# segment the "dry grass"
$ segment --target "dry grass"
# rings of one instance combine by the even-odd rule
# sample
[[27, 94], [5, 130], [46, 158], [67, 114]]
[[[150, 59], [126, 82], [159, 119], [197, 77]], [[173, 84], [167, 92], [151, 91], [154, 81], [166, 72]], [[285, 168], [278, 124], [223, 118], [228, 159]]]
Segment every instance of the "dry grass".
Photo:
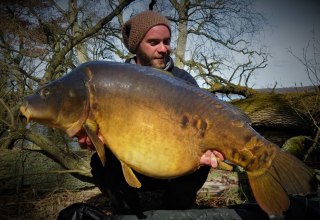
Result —
[[103, 196], [98, 188], [93, 188], [80, 191], [59, 191], [38, 195], [35, 191], [31, 191], [22, 193], [18, 196], [16, 195], [4, 196], [0, 196], [0, 219], [6, 220], [7, 219], [13, 220], [32, 219], [36, 220], [39, 219], [47, 219], [45, 220], [57, 219], [59, 212], [63, 209], [72, 204], [81, 202], [90, 204], [98, 207], [102, 209], [106, 214], [110, 214], [110, 210], [107, 199]]
[[[25, 219], [47, 219], [45, 220], [57, 219], [59, 212], [70, 205], [76, 203], [87, 203], [99, 208], [108, 215], [112, 214], [108, 199], [102, 194], [98, 188], [94, 187], [94, 188], [83, 189], [79, 191], [62, 190], [39, 194], [37, 191], [33, 190], [26, 191], [17, 195], [0, 195], [0, 219], [20, 220]], [[238, 176], [234, 173], [220, 171], [210, 172], [210, 174], [207, 181], [203, 187], [198, 193], [196, 204], [196, 207], [202, 208], [219, 207], [223, 207], [244, 202], [238, 180]], [[144, 199], [149, 199], [142, 204], [149, 204], [154, 207], [153, 201], [157, 201], [157, 199], [149, 195]], [[244, 180], [240, 180], [241, 183]]]
[[[59, 212], [70, 205], [76, 203], [87, 203], [100, 208], [105, 214], [110, 215], [112, 214], [107, 198], [102, 194], [98, 188], [93, 188], [80, 191], [70, 191], [66, 190], [62, 191], [56, 191], [39, 195], [34, 190], [22, 193], [19, 195], [0, 195], [0, 220], [22, 220], [26, 219], [43, 220], [43, 219], [50, 220], [57, 219]], [[219, 196], [213, 198], [212, 195], [208, 197], [198, 196], [196, 205], [202, 208], [217, 207], [221, 207], [232, 204], [238, 203], [240, 201], [235, 201], [238, 197], [238, 192], [227, 190]]]

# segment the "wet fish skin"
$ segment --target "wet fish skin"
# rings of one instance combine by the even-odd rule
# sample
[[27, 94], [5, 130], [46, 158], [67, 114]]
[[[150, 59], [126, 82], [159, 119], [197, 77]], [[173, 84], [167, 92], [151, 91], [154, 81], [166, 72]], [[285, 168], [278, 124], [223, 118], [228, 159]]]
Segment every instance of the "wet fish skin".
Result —
[[[63, 129], [71, 136], [75, 135], [84, 127], [89, 130], [91, 136], [99, 132], [106, 144], [121, 162], [125, 178], [130, 185], [134, 187], [142, 186], [131, 169], [146, 175], [157, 178], [173, 178], [190, 173], [198, 169], [201, 155], [208, 149], [220, 151], [226, 159], [246, 169], [253, 193], [259, 205], [270, 215], [280, 215], [288, 208], [290, 203], [287, 194], [306, 194], [314, 190], [312, 185], [313, 174], [311, 170], [299, 160], [289, 154], [280, 151], [279, 147], [265, 139], [252, 128], [243, 113], [231, 105], [220, 100], [211, 94], [155, 69], [136, 65], [108, 62], [90, 62], [80, 66], [67, 75], [42, 88], [34, 96], [26, 97], [25, 105], [20, 108], [23, 114], [30, 119], [46, 125]], [[103, 159], [103, 150], [95, 145], [99, 155]], [[49, 90], [49, 95], [44, 96]]]
[[82, 128], [83, 124], [87, 119], [89, 112], [89, 95], [86, 86], [87, 76], [84, 74], [68, 74], [38, 89], [35, 94], [25, 97], [23, 105], [21, 105], [20, 110], [27, 119], [28, 121], [32, 120], [44, 125], [51, 127], [59, 128], [67, 132], [68, 136], [73, 136]]

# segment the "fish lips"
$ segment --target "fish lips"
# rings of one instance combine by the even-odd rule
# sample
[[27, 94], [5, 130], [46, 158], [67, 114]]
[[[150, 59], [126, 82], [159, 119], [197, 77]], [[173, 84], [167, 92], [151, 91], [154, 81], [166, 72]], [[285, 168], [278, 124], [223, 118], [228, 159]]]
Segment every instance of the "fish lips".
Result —
[[27, 98], [26, 97], [25, 101], [20, 107], [20, 111], [25, 118], [26, 118], [28, 124], [31, 120], [41, 124], [49, 126], [53, 126], [55, 125], [54, 116], [51, 116], [45, 109], [41, 108], [38, 106], [34, 106], [33, 103], [30, 104]]
[[30, 121], [31, 115], [30, 111], [28, 110], [27, 106], [23, 105], [21, 106], [20, 107], [20, 111], [25, 118], [27, 119], [27, 123]]

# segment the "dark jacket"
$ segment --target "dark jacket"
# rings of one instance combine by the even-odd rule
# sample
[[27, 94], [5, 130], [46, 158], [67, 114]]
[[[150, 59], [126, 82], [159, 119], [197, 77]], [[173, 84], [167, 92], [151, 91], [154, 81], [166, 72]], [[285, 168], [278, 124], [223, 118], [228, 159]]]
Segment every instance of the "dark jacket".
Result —
[[[192, 84], [198, 87], [198, 85], [196, 81], [192, 76], [191, 74], [186, 71], [175, 66], [174, 67], [174, 63], [171, 57], [170, 56], [167, 62], [166, 67], [163, 69], [169, 72], [174, 76], [177, 78], [184, 80], [187, 82]], [[129, 59], [128, 59], [124, 62], [127, 63], [136, 64], [135, 59], [133, 58]]]

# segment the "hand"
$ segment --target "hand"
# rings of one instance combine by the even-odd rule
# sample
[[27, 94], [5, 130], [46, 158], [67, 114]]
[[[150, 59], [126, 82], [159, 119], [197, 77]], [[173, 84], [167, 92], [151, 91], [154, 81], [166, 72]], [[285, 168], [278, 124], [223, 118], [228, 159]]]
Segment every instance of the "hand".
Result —
[[221, 152], [208, 150], [201, 156], [200, 161], [200, 165], [207, 165], [212, 167], [213, 168], [217, 168], [218, 166], [217, 158], [218, 158], [222, 161], [224, 161], [224, 156], [220, 153]]
[[[95, 147], [92, 142], [88, 135], [87, 135], [85, 131], [83, 131], [79, 132], [76, 136], [78, 139], [79, 146], [84, 149], [95, 150]], [[104, 143], [103, 137], [99, 134], [98, 135], [99, 139]]]
[[86, 135], [77, 136], [79, 145], [81, 148], [86, 149], [94, 150], [95, 148], [92, 142], [89, 137], [85, 134]]

